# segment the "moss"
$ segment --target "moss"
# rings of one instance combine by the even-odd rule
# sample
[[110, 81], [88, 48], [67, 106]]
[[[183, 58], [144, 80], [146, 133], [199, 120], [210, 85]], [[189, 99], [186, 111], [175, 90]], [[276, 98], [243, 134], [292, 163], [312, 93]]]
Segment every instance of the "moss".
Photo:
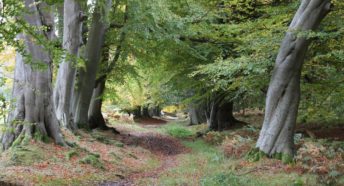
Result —
[[122, 147], [120, 148], [124, 147], [124, 144], [120, 142], [119, 142], [115, 143], [116, 148], [117, 147]]
[[89, 164], [96, 168], [103, 169], [104, 169], [104, 165], [103, 164], [99, 159], [99, 154], [97, 157], [95, 154], [91, 154], [87, 156], [80, 160], [79, 162], [83, 164]]
[[71, 147], [78, 147], [78, 145], [74, 142], [69, 141], [65, 141], [68, 146]]
[[22, 132], [12, 144], [12, 148], [13, 147], [19, 146], [22, 142], [24, 138], [24, 134]]
[[66, 159], [70, 160], [72, 157], [80, 155], [79, 154], [77, 151], [73, 150], [70, 151], [69, 150], [66, 154]]
[[18, 165], [30, 165], [36, 162], [40, 161], [44, 159], [44, 154], [40, 148], [35, 146], [34, 146], [30, 145], [32, 146], [17, 146], [13, 147], [9, 150], [9, 154], [11, 162], [11, 164]]
[[254, 162], [258, 161], [264, 157], [266, 157], [266, 154], [264, 152], [257, 148], [255, 148], [253, 149], [247, 153], [245, 157], [248, 161], [253, 162]]
[[48, 136], [41, 133], [42, 132], [37, 131], [36, 133], [35, 131], [34, 138], [35, 140], [44, 142], [45, 143], [50, 143], [51, 141], [51, 140]]
[[30, 141], [32, 138], [31, 136], [27, 135], [26, 134], [21, 144], [24, 145], [28, 145]]

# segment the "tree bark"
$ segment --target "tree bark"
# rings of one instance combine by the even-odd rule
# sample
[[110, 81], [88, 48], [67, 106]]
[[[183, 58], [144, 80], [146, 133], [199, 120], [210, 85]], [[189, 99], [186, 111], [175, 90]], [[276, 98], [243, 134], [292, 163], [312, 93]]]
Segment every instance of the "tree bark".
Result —
[[92, 100], [90, 106], [88, 115], [90, 128], [92, 129], [97, 128], [104, 129], [108, 129], [108, 126], [107, 128], [106, 123], [101, 111], [103, 98], [102, 97], [105, 90], [105, 88], [106, 78], [103, 78], [98, 81], [97, 82], [96, 87], [93, 92]]
[[141, 106], [136, 106], [133, 110], [134, 119], [135, 118], [141, 118], [142, 117]]
[[196, 104], [190, 104], [189, 107], [189, 125], [196, 125], [201, 124], [206, 122], [206, 118], [204, 106], [201, 104], [202, 105]]
[[83, 16], [81, 11], [81, 7], [78, 0], [64, 0], [64, 9], [63, 44], [63, 49], [65, 49], [67, 53], [64, 57], [63, 61], [59, 66], [54, 94], [54, 100], [57, 118], [62, 126], [66, 127], [73, 130], [76, 130], [76, 126], [72, 120], [73, 116], [72, 111], [72, 101], [74, 89], [74, 85], [76, 70], [76, 66], [79, 49], [82, 42], [81, 37], [82, 26]]
[[[103, 19], [102, 21], [101, 3], [97, 2], [95, 12], [94, 10], [91, 29], [89, 33], [89, 38], [86, 45], [85, 57], [86, 59], [86, 69], [80, 69], [79, 78], [79, 85], [82, 85], [77, 89], [76, 94], [75, 117], [74, 122], [82, 127], [88, 128], [88, 112], [92, 96], [93, 90], [95, 86], [96, 75], [100, 60], [101, 56], [101, 51], [104, 44], [104, 39], [105, 31], [107, 28], [107, 24]], [[104, 8], [106, 9], [104, 17], [108, 12], [111, 7], [111, 0], [106, 0], [107, 4]]]
[[[3, 135], [1, 140], [3, 149], [5, 150], [11, 147], [13, 143], [17, 144], [34, 137], [50, 136], [58, 144], [64, 145], [65, 143], [58, 126], [58, 122], [54, 111], [52, 99], [52, 72], [51, 68], [52, 60], [50, 55], [42, 45], [42, 43], [34, 43], [36, 39], [31, 35], [25, 35], [23, 34], [18, 37], [25, 42], [25, 54], [29, 54], [31, 58], [24, 58], [21, 54], [17, 53], [16, 59], [15, 78], [12, 95], [16, 102], [12, 104], [13, 109], [10, 113], [8, 118], [7, 129]], [[36, 34], [44, 37], [48, 40], [54, 38], [54, 20], [49, 7], [44, 3], [37, 4], [34, 0], [25, 0], [25, 7], [29, 12], [23, 16], [25, 21], [30, 25], [36, 28], [40, 28], [43, 26], [47, 27], [46, 31], [40, 30], [33, 34]], [[37, 66], [43, 66], [46, 68], [40, 69], [34, 68]]]
[[157, 106], [150, 106], [149, 109], [149, 117], [160, 117], [160, 114], [161, 110], [159, 105]]
[[300, 79], [302, 67], [307, 49], [310, 43], [310, 40], [304, 37], [298, 37], [294, 31], [306, 31], [315, 30], [319, 25], [322, 20], [330, 10], [331, 4], [330, 0], [302, 0], [300, 7], [296, 13], [282, 44], [277, 58], [267, 95], [265, 116], [263, 125], [256, 147], [265, 153], [270, 156], [280, 153], [287, 155], [291, 157], [294, 155], [294, 139], [293, 139], [300, 97]]
[[240, 121], [236, 120], [233, 114], [233, 102], [231, 101], [227, 101], [225, 98], [225, 94], [213, 93], [213, 95], [208, 100], [206, 112], [206, 119], [208, 126], [210, 130], [220, 131], [224, 130], [229, 129], [239, 123], [245, 123]]
[[[94, 128], [109, 129], [106, 125], [105, 121], [102, 114], [101, 107], [103, 99], [101, 98], [106, 89], [105, 84], [106, 84], [107, 76], [115, 67], [120, 57], [122, 50], [122, 46], [126, 35], [124, 31], [122, 31], [120, 35], [118, 45], [115, 52], [113, 60], [110, 63], [109, 59], [110, 55], [109, 54], [109, 47], [106, 48], [103, 52], [103, 62], [105, 64], [101, 66], [106, 68], [105, 69], [101, 69], [98, 75], [100, 74], [100, 76], [96, 81], [96, 85], [94, 90], [93, 91], [93, 95], [91, 100], [91, 104], [89, 109], [88, 118], [91, 128]], [[126, 10], [124, 16], [124, 23], [126, 23], [128, 16], [127, 7], [126, 5]], [[119, 2], [120, 1], [116, 1], [115, 7], [117, 7]]]
[[142, 111], [141, 116], [144, 118], [150, 118], [149, 110], [149, 106], [144, 106], [143, 105], [142, 109], [141, 113]]

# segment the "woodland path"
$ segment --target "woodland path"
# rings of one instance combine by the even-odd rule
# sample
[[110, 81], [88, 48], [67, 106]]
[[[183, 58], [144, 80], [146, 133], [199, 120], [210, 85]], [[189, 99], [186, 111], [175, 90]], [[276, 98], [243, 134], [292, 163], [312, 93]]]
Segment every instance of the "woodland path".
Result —
[[104, 182], [98, 185], [103, 186], [136, 186], [135, 182], [143, 178], [149, 178], [152, 182], [153, 185], [158, 185], [155, 182], [163, 172], [172, 168], [178, 166], [177, 155], [185, 153], [189, 153], [191, 150], [187, 148], [182, 144], [180, 140], [174, 137], [166, 135], [163, 135], [154, 130], [158, 128], [162, 125], [169, 124], [170, 121], [162, 120], [152, 118], [154, 119], [147, 119], [139, 121], [140, 125], [145, 128], [154, 129], [149, 132], [140, 132], [132, 131], [117, 129], [120, 133], [116, 138], [126, 145], [131, 145], [138, 146], [142, 147], [152, 152], [157, 158], [160, 163], [160, 165], [152, 170], [148, 170], [143, 172], [135, 172], [126, 177], [119, 181], [114, 181]]

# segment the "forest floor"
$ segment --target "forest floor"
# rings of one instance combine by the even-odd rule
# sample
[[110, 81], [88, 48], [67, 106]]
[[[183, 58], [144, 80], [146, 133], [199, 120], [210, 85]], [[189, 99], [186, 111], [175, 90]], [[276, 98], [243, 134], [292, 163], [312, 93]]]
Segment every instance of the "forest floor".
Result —
[[252, 115], [246, 116], [238, 116], [238, 118], [250, 124], [241, 128], [222, 132], [210, 132], [201, 137], [197, 137], [199, 133], [206, 130], [206, 125], [188, 126], [186, 121], [176, 120], [147, 119], [135, 121], [123, 121], [113, 118], [109, 114], [109, 123], [121, 133], [116, 135], [110, 131], [94, 130], [90, 132], [81, 131], [76, 135], [63, 131], [67, 141], [71, 147], [61, 147], [47, 141], [46, 143], [34, 141], [24, 146], [18, 146], [1, 154], [0, 161], [0, 185], [101, 185], [105, 186], [158, 185], [203, 185], [207, 186], [228, 185], [344, 185], [344, 140], [343, 125], [333, 125], [328, 128], [319, 128], [319, 125], [299, 125], [295, 139], [298, 152], [294, 163], [284, 164], [279, 160], [264, 158], [258, 161], [247, 155], [253, 148], [259, 133], [259, 129], [262, 118], [260, 114]]

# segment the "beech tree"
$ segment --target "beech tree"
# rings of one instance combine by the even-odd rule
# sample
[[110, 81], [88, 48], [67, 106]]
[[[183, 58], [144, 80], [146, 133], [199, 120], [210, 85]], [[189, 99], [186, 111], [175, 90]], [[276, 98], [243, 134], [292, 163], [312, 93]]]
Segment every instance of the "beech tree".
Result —
[[96, 75], [99, 64], [101, 58], [102, 48], [104, 45], [104, 36], [107, 28], [109, 24], [106, 19], [110, 10], [112, 1], [110, 0], [105, 0], [103, 1], [97, 1], [95, 7], [94, 14], [93, 12], [92, 22], [90, 30], [88, 34], [88, 40], [85, 49], [85, 56], [86, 64], [84, 70], [83, 68], [79, 69], [78, 83], [78, 87], [76, 90], [74, 98], [75, 99], [75, 103], [74, 107], [75, 111], [74, 119], [74, 123], [83, 127], [89, 128], [88, 117], [88, 113], [94, 87], [96, 79]]
[[297, 32], [303, 32], [315, 30], [323, 19], [331, 9], [331, 0], [302, 0], [301, 4], [294, 17], [291, 23], [284, 39], [281, 45], [276, 61], [271, 80], [267, 94], [266, 104], [266, 108], [263, 126], [258, 140], [256, 146], [260, 150], [270, 156], [280, 153], [286, 155], [286, 157], [291, 157], [295, 154], [294, 147], [294, 133], [300, 97], [300, 84], [301, 72], [306, 53], [311, 40], [304, 36], [298, 36]]
[[52, 59], [48, 49], [43, 46], [44, 40], [51, 40], [54, 36], [54, 18], [52, 14], [51, 9], [45, 2], [37, 3], [33, 0], [24, 0], [25, 12], [19, 19], [23, 20], [24, 24], [28, 24], [29, 28], [26, 28], [25, 33], [20, 34], [17, 38], [24, 41], [24, 51], [18, 52], [16, 57], [15, 78], [13, 89], [12, 96], [15, 101], [12, 106], [13, 109], [9, 115], [7, 129], [2, 135], [2, 148], [5, 150], [13, 145], [25, 142], [29, 139], [35, 137], [41, 138], [44, 136], [48, 136], [54, 139], [55, 142], [62, 145], [65, 144], [59, 129], [58, 123], [53, 106], [52, 93]]
[[237, 124], [241, 123], [243, 123], [234, 118], [233, 111], [234, 113], [233, 106], [233, 101], [229, 100], [228, 99], [227, 94], [224, 92], [215, 92], [210, 95], [206, 103], [206, 118], [209, 130], [213, 130], [220, 131], [231, 128]]
[[[103, 55], [99, 70], [98, 71], [98, 75], [95, 84], [88, 113], [88, 122], [91, 129], [95, 128], [108, 129], [104, 118], [102, 112], [103, 99], [106, 88], [106, 82], [110, 73], [116, 68], [117, 64], [120, 59], [121, 54], [123, 51], [123, 46], [126, 36], [125, 31], [121, 30], [119, 36], [119, 37], [113, 58], [110, 60], [111, 55], [110, 50], [109, 42], [103, 48]], [[128, 15], [128, 5], [126, 5], [124, 15], [123, 24], [127, 23]], [[118, 0], [115, 5], [116, 9], [118, 5]]]
[[63, 8], [64, 15], [63, 16], [63, 42], [62, 44], [63, 48], [66, 52], [65, 56], [63, 57], [63, 61], [59, 64], [59, 68], [58, 73], [56, 79], [56, 83], [54, 91], [54, 100], [57, 118], [62, 126], [75, 130], [76, 128], [73, 121], [73, 110], [72, 108], [73, 94], [75, 86], [74, 86], [76, 71], [77, 59], [79, 56], [79, 49], [82, 43], [82, 23], [86, 17], [82, 11], [80, 3], [78, 0], [65, 0]]

